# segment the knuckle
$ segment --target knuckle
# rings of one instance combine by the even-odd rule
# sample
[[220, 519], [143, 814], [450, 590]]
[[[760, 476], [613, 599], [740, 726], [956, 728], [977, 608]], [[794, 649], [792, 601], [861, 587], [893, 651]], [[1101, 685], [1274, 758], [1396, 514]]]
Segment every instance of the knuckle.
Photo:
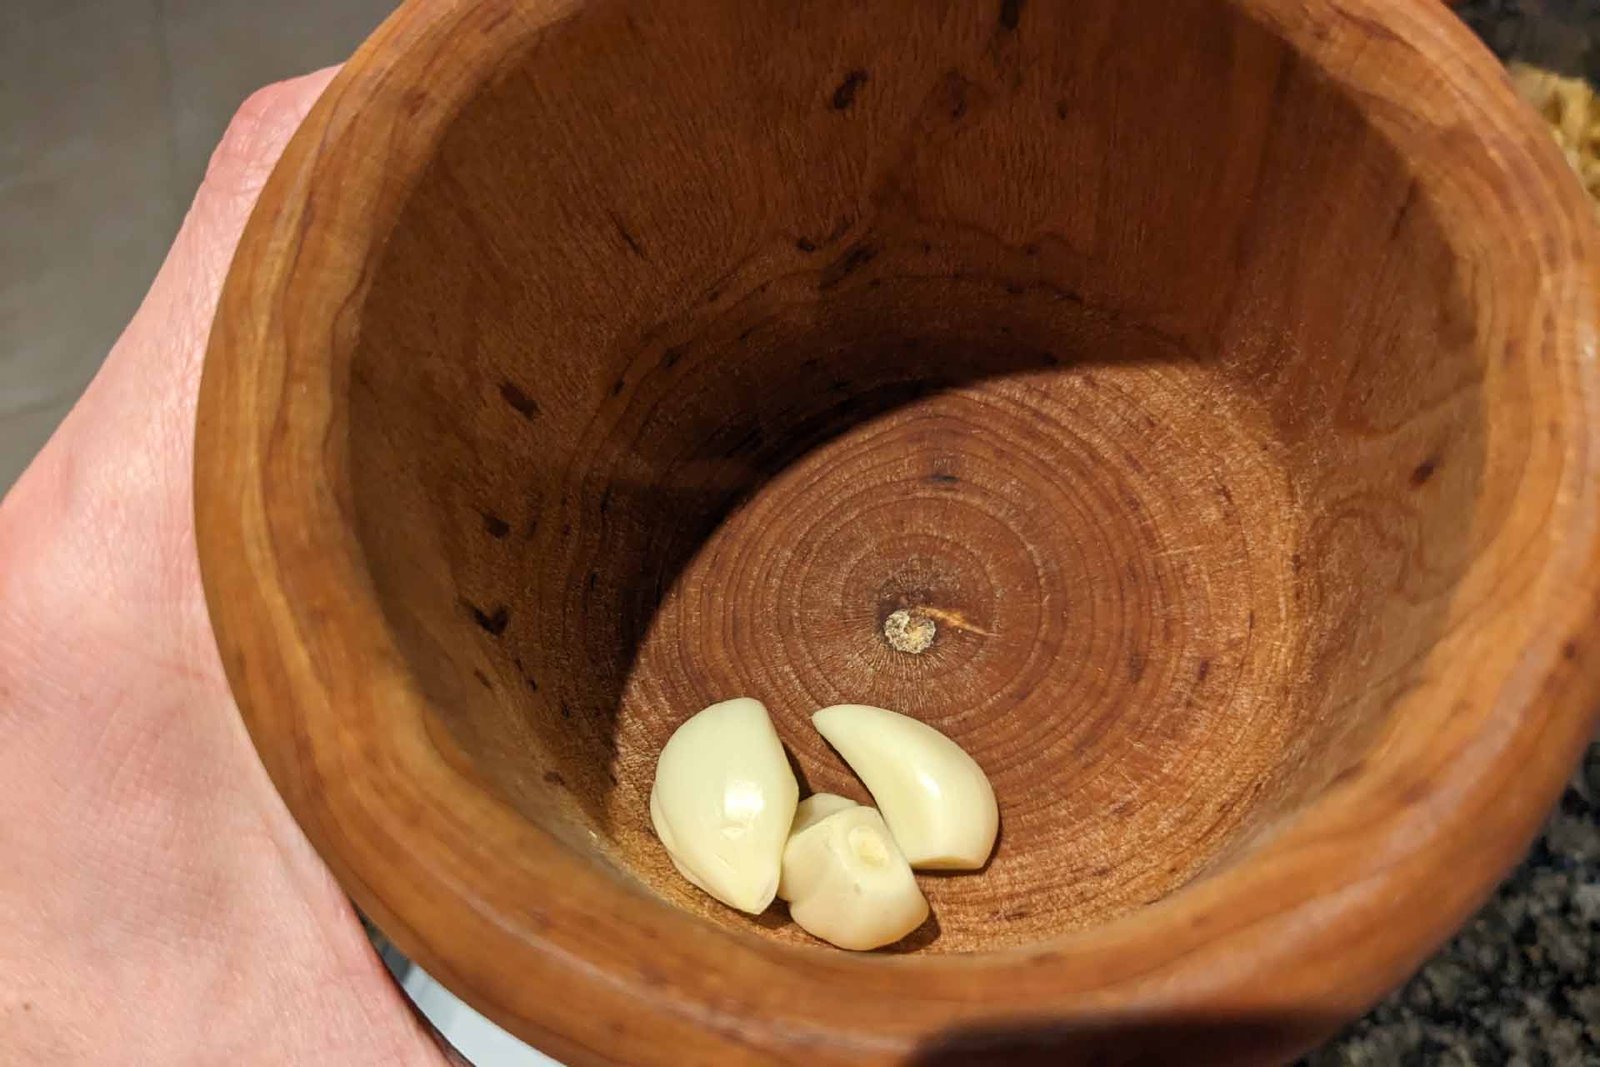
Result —
[[211, 158], [204, 183], [222, 192], [238, 195], [248, 195], [257, 192], [264, 183], [283, 145], [298, 124], [302, 114], [292, 93], [286, 92], [286, 83], [279, 83], [258, 90], [251, 94], [235, 113]]

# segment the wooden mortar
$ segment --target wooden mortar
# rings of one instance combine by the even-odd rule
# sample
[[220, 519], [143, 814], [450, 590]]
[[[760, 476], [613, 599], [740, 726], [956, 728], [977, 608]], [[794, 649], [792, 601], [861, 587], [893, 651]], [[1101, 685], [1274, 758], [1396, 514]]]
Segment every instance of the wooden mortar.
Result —
[[[218, 638], [251, 735], [286, 802], [345, 888], [401, 948], [498, 1024], [569, 1062], [1271, 1061], [1317, 1041], [1404, 977], [1481, 902], [1529, 840], [1590, 731], [1600, 685], [1600, 376], [1596, 373], [1597, 233], [1579, 188], [1490, 55], [1438, 4], [1421, 0], [877, 0], [409, 1], [345, 67], [273, 174], [232, 268], [206, 367], [199, 431], [199, 545]], [[754, 920], [714, 904], [674, 874], [648, 823], [655, 754], [677, 724], [706, 703], [738, 694], [765, 700], [809, 787], [866, 795], [806, 721], [817, 706], [854, 700], [910, 712], [952, 735], [989, 770], [1002, 810], [1001, 844], [985, 873], [923, 879], [936, 918], [889, 954], [851, 955], [811, 942], [778, 910]]]

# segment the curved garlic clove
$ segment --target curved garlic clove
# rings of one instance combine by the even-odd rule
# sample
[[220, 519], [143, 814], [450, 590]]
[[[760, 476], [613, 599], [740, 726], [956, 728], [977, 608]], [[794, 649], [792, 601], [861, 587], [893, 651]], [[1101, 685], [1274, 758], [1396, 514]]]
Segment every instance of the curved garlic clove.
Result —
[[650, 800], [651, 821], [674, 865], [688, 880], [722, 902], [743, 911], [758, 915], [776, 895], [784, 849], [797, 807], [798, 787], [782, 746], [763, 705], [754, 699], [740, 698], [712, 705], [681, 724], [660, 753]]
[[907, 864], [877, 810], [853, 804], [826, 815], [790, 838], [784, 852], [781, 895], [789, 902], [790, 914], [797, 924], [814, 936], [844, 949], [867, 950], [895, 942], [920, 926], [930, 910]]
[[914, 869], [976, 869], [984, 866], [993, 848], [998, 829], [998, 811], [992, 787], [980, 766], [953, 741], [926, 723], [880, 708], [863, 705], [836, 705], [814, 713], [813, 724], [846, 761], [870, 791], [901, 852]]

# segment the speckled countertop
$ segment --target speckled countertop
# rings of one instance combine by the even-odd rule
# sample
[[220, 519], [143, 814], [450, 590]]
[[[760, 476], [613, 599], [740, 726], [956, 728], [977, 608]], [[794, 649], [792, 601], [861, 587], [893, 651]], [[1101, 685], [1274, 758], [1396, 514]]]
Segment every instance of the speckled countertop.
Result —
[[[1302, 1061], [1306, 1067], [1499, 1067], [1559, 1067], [1600, 1063], [1600, 744], [1595, 744], [1527, 857], [1471, 923], [1405, 986], [1332, 1043]], [[1600, 0], [1470, 0], [1457, 10], [1502, 59], [1528, 62], [1600, 84]]]
[[1581, 76], [1600, 86], [1600, 0], [1468, 0], [1457, 5], [1457, 11], [1474, 31], [1504, 60], [1520, 60], [1572, 76]]
[[1496, 1065], [1531, 1067], [1600, 1064], [1600, 744], [1590, 746], [1586, 759], [1527, 858], [1471, 923], [1407, 985], [1332, 1043], [1303, 1061], [1309, 1067], [1474, 1067]]

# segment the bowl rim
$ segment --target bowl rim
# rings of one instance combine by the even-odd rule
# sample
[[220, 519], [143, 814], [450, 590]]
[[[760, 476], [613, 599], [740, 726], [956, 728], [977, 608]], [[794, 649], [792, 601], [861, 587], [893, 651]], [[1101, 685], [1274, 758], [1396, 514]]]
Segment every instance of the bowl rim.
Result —
[[[801, 1053], [824, 1059], [899, 1059], [932, 1035], [991, 1025], [1087, 1028], [1203, 1014], [1282, 1023], [1286, 1050], [1315, 1041], [1397, 984], [1483, 900], [1534, 834], [1591, 733], [1600, 691], [1600, 395], [1600, 241], [1589, 206], [1548, 136], [1516, 98], [1497, 62], [1434, 0], [1232, 0], [1356, 96], [1412, 163], [1439, 136], [1472, 145], [1472, 176], [1516, 195], [1517, 254], [1532, 258], [1541, 279], [1525, 324], [1553, 326], [1531, 375], [1550, 389], [1558, 429], [1533, 457], [1557, 484], [1546, 553], [1529, 585], [1526, 636], [1493, 660], [1494, 684], [1475, 700], [1449, 745], [1410, 775], [1394, 759], [1333, 785], [1239, 863], [1126, 917], [1037, 946], [965, 956], [863, 957], [786, 946], [706, 924], [577, 856], [470, 780], [426, 720], [427, 701], [389, 634], [352, 528], [344, 443], [335, 428], [367, 268], [450, 118], [520, 45], [580, 8], [584, 0], [407, 0], [337, 75], [268, 181], [229, 272], [204, 369], [196, 448], [197, 541], [209, 608], [228, 677], [255, 746], [288, 807], [346, 891], [402, 950], [478, 1010], [521, 1038], [573, 1061], [679, 1062]], [[1515, 784], [1490, 772], [1515, 765]]]

